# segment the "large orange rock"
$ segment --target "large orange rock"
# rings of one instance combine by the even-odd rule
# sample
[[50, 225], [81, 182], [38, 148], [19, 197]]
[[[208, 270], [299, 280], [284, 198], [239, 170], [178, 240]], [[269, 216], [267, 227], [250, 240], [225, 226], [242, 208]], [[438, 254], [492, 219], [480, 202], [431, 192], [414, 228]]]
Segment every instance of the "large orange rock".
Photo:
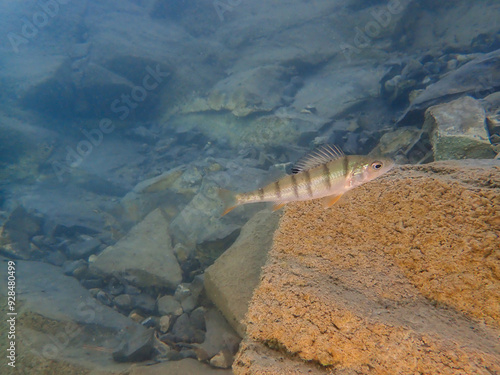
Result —
[[[500, 161], [471, 161], [439, 162], [421, 166], [406, 166], [398, 168], [381, 178], [351, 191], [331, 209], [326, 210], [316, 201], [290, 204], [282, 217], [261, 281], [253, 296], [247, 317], [247, 336], [233, 366], [235, 374], [307, 373], [302, 366], [310, 366], [311, 373], [360, 374], [490, 374], [500, 372], [500, 173]], [[295, 369], [292, 364], [285, 371], [282, 363], [298, 359], [309, 362]]]

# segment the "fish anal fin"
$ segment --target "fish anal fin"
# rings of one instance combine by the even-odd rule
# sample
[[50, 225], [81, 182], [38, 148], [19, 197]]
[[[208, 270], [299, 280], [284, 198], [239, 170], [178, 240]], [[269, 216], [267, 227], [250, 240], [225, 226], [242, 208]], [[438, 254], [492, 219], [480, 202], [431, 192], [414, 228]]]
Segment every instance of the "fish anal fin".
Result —
[[324, 208], [329, 208], [335, 204], [342, 196], [344, 194], [340, 194], [338, 195], [328, 196], [324, 198], [322, 200]]
[[239, 205], [239, 204], [236, 198], [236, 194], [234, 192], [224, 189], [219, 189], [218, 192], [217, 192], [224, 205], [224, 210], [221, 216], [225, 215], [231, 211], [236, 207]]
[[288, 202], [282, 202], [280, 203], [275, 203], [272, 208], [273, 211], [276, 211], [280, 209], [285, 206], [285, 204]]

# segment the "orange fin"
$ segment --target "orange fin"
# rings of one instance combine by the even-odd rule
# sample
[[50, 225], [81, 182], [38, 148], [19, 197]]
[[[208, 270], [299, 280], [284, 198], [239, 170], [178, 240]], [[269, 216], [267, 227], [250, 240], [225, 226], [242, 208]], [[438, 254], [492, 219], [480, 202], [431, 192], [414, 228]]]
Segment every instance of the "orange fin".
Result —
[[235, 193], [225, 189], [218, 189], [218, 194], [223, 203], [224, 203], [225, 209], [221, 216], [225, 215], [231, 211], [236, 207], [238, 206], [238, 203], [236, 199], [236, 195]]
[[231, 211], [236, 207], [238, 206], [235, 205], [233, 206], [227, 207], [221, 215], [221, 217], [224, 216]]
[[341, 198], [343, 194], [338, 194], [340, 195], [332, 196], [328, 196], [324, 198], [322, 200], [324, 208], [328, 208], [332, 206]]
[[273, 205], [272, 210], [275, 211], [279, 210], [280, 209], [284, 206], [285, 206], [287, 202], [282, 202], [284, 203], [277, 203]]

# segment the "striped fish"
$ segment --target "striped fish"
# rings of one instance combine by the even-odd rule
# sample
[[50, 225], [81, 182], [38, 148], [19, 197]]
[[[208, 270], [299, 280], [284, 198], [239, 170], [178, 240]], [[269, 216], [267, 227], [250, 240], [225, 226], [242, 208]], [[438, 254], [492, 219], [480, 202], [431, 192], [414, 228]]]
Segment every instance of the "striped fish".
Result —
[[219, 195], [226, 206], [222, 217], [239, 205], [258, 202], [274, 202], [273, 210], [279, 209], [289, 202], [300, 201], [322, 198], [325, 208], [333, 205], [347, 191], [371, 180], [387, 172], [395, 165], [391, 159], [365, 156], [345, 155], [339, 147], [327, 145], [317, 149], [300, 160], [292, 170], [293, 174], [284, 177], [264, 187], [250, 192], [237, 194], [224, 189], [219, 189]]

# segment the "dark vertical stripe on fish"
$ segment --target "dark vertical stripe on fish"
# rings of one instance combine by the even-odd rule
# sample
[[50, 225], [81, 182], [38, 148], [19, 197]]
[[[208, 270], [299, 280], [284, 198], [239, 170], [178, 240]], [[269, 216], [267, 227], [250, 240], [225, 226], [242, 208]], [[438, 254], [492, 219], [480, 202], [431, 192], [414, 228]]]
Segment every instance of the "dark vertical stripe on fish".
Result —
[[261, 200], [264, 200], [265, 196], [264, 190], [265, 189], [262, 188], [258, 189], [258, 193]]
[[279, 181], [276, 181], [274, 185], [275, 187], [275, 192], [277, 197], [280, 198], [281, 198], [281, 190]]
[[328, 190], [331, 189], [330, 172], [328, 165], [329, 164], [323, 164], [322, 167], [323, 173], [323, 177], [325, 181], [325, 184]]
[[298, 186], [297, 185], [296, 179], [296, 175], [291, 174], [293, 175], [289, 176], [291, 177], [291, 181], [295, 197], [298, 198], [299, 198]]
[[349, 166], [348, 156], [346, 156], [348, 155], [344, 156], [343, 163], [343, 167], [344, 177], [347, 177], [348, 171], [348, 164]]
[[307, 169], [304, 173], [307, 190], [309, 197], [312, 197], [313, 195], [313, 193], [311, 183], [311, 178], [310, 173]]

